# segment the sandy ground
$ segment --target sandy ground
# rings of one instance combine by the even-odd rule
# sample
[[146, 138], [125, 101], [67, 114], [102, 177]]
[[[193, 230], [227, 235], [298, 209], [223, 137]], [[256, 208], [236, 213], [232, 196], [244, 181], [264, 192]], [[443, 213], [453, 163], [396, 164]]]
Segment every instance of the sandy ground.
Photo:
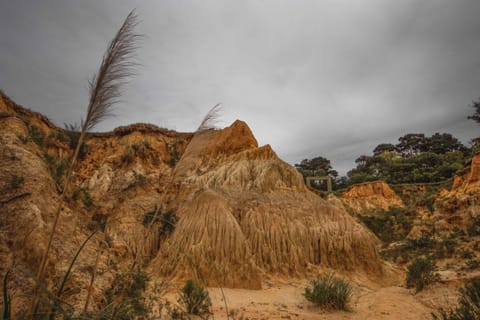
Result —
[[[430, 319], [431, 308], [409, 290], [403, 287], [395, 286], [373, 289], [356, 285], [350, 305], [350, 311], [340, 311], [328, 312], [312, 305], [303, 296], [305, 285], [300, 283], [291, 283], [286, 285], [274, 286], [261, 290], [223, 289], [229, 310], [235, 310], [238, 319], [242, 318], [251, 320], [272, 319], [406, 319]], [[222, 294], [220, 288], [209, 288], [210, 294], [214, 308], [215, 319], [227, 319]]]
[[[322, 319], [330, 320], [345, 319], [369, 319], [373, 320], [388, 319], [416, 320], [421, 319], [432, 319], [431, 314], [440, 306], [449, 308], [456, 304], [458, 287], [465, 279], [474, 276], [480, 276], [479, 272], [466, 275], [461, 275], [451, 271], [440, 272], [442, 281], [433, 285], [419, 293], [415, 294], [413, 289], [408, 289], [403, 285], [405, 273], [401, 271], [392, 269], [392, 274], [388, 277], [391, 281], [382, 283], [357, 276], [349, 279], [353, 287], [353, 292], [348, 311], [325, 311], [304, 299], [303, 292], [309, 281], [299, 279], [293, 280], [271, 279], [262, 284], [263, 290], [230, 289], [226, 288], [222, 289], [218, 288], [208, 288], [213, 305], [214, 319], [227, 319], [227, 315], [224, 296], [227, 302], [228, 311], [236, 313], [234, 317], [230, 316], [229, 319], [265, 320], [270, 319]], [[173, 302], [176, 296], [174, 292], [170, 291], [168, 299]]]

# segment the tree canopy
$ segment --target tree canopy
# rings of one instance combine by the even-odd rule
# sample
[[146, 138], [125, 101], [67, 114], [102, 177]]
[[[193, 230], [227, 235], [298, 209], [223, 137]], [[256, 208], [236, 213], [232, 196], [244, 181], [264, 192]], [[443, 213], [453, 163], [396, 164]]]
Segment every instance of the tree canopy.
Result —
[[382, 180], [392, 183], [435, 182], [450, 178], [454, 175], [456, 171], [463, 168], [465, 159], [469, 150], [457, 139], [450, 134], [446, 133], [435, 133], [430, 138], [420, 133], [411, 133], [400, 137], [396, 145], [383, 143], [374, 148], [372, 156], [363, 155], [356, 159], [357, 166], [347, 173], [349, 184], [378, 180]]
[[456, 138], [448, 133], [436, 133], [429, 137], [421, 133], [410, 133], [398, 138], [398, 144], [382, 143], [373, 148], [373, 155], [361, 155], [355, 161], [356, 167], [349, 171], [346, 177], [338, 175], [337, 171], [333, 169], [330, 160], [321, 156], [310, 159], [305, 159], [295, 166], [305, 178], [309, 176], [328, 176], [332, 178], [333, 189], [340, 189], [353, 184], [378, 180], [382, 180], [392, 184], [403, 183], [414, 183], [437, 182], [451, 178], [459, 170], [463, 169], [466, 161], [474, 149], [468, 149]]
[[474, 113], [472, 116], [468, 116], [468, 120], [469, 119], [476, 121], [478, 123], [480, 123], [480, 100], [478, 101], [473, 101], [471, 107], [475, 109]]

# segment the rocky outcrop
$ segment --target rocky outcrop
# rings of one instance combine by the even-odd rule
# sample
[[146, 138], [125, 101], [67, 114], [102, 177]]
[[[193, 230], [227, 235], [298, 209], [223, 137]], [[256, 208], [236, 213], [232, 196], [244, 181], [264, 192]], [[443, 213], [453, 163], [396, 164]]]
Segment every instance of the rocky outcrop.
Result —
[[461, 174], [457, 174], [454, 178], [453, 184], [451, 188], [452, 192], [468, 194], [474, 194], [480, 192], [480, 153], [473, 156], [471, 162], [470, 167]]
[[[66, 196], [47, 269], [46, 284], [53, 288], [62, 277], [78, 247], [93, 230], [100, 228], [80, 256], [62, 299], [80, 308], [84, 303], [93, 265], [99, 256], [99, 269], [94, 286], [92, 308], [101, 306], [102, 297], [116, 275], [144, 266], [156, 277], [196, 278], [210, 285], [259, 289], [266, 274], [303, 276], [325, 267], [373, 275], [381, 275], [382, 267], [377, 251], [378, 238], [351, 217], [339, 203], [322, 199], [307, 189], [300, 174], [292, 167], [281, 160], [268, 145], [259, 147], [251, 131], [243, 121], [237, 121], [223, 130], [208, 130], [195, 134], [178, 133], [148, 125], [140, 124], [125, 127], [106, 134], [89, 134], [83, 154], [74, 171], [72, 185]], [[35, 271], [46, 246], [64, 179], [65, 168], [73, 152], [67, 132], [57, 127], [44, 117], [20, 106], [5, 98], [0, 98], [0, 243], [1, 273], [19, 264]], [[22, 297], [33, 285], [18, 272], [11, 274], [12, 295], [16, 304], [15, 309], [24, 308]], [[179, 219], [172, 234], [162, 234], [154, 217], [167, 211], [175, 211]]]
[[402, 201], [387, 183], [380, 181], [370, 182], [354, 185], [348, 188], [348, 190], [340, 195], [340, 198], [347, 207], [351, 208], [354, 213], [361, 215], [370, 214], [374, 211], [383, 210], [387, 210], [391, 207], [402, 207], [404, 206]]
[[466, 231], [468, 228], [477, 223], [480, 216], [480, 153], [473, 156], [469, 166], [463, 172], [459, 173], [454, 177], [451, 189], [441, 191], [435, 202], [435, 207], [437, 211], [442, 217], [443, 229], [447, 230], [451, 230], [455, 227], [460, 228]]
[[307, 189], [300, 174], [293, 168], [279, 159], [269, 146], [259, 147], [247, 125], [241, 121], [237, 121], [224, 130], [211, 130], [197, 134], [190, 143], [173, 173], [173, 181], [181, 197], [178, 212], [180, 219], [172, 236], [160, 248], [160, 252], [152, 262], [152, 271], [167, 276], [175, 275], [183, 278], [195, 277], [210, 284], [234, 287], [257, 288], [261, 287], [261, 274], [272, 273], [286, 275], [304, 275], [315, 267], [328, 267], [353, 271], [362, 271], [378, 275], [382, 270], [376, 247], [377, 239], [367, 230], [356, 222], [342, 207], [325, 201]]

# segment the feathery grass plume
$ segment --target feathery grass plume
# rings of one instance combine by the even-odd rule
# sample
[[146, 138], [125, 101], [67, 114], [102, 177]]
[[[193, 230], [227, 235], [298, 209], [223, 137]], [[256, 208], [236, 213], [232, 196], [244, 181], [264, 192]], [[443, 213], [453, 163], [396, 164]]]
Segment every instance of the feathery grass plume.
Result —
[[222, 108], [221, 103], [217, 103], [213, 108], [211, 108], [202, 121], [195, 133], [204, 131], [210, 129], [214, 128], [216, 123], [218, 122], [218, 118], [220, 117], [220, 113]]
[[134, 68], [137, 64], [131, 61], [134, 56], [138, 41], [142, 36], [133, 32], [134, 28], [138, 25], [136, 12], [132, 10], [127, 17], [106, 51], [104, 55], [102, 63], [98, 72], [89, 83], [90, 91], [90, 99], [87, 112], [87, 116], [83, 125], [83, 131], [91, 130], [97, 124], [107, 117], [112, 115], [112, 108], [115, 103], [119, 101], [123, 85], [128, 82], [128, 78], [134, 74]]
[[[61, 210], [63, 206], [65, 196], [71, 182], [71, 175], [79, 154], [80, 149], [87, 132], [92, 129], [99, 123], [107, 117], [112, 115], [112, 107], [118, 101], [122, 91], [122, 86], [128, 82], [128, 78], [134, 74], [132, 69], [137, 65], [133, 62], [129, 60], [133, 58], [137, 43], [141, 35], [134, 33], [133, 29], [138, 24], [137, 17], [133, 9], [128, 15], [121, 27], [109, 45], [104, 55], [99, 71], [90, 82], [90, 98], [87, 110], [87, 115], [85, 120], [82, 124], [82, 128], [79, 139], [66, 176], [65, 184], [58, 203], [59, 203], [55, 216], [54, 222], [49, 234], [49, 242], [42, 258], [40, 266], [37, 273], [37, 278], [42, 281], [48, 256], [56, 229]], [[35, 306], [32, 305], [31, 312]]]

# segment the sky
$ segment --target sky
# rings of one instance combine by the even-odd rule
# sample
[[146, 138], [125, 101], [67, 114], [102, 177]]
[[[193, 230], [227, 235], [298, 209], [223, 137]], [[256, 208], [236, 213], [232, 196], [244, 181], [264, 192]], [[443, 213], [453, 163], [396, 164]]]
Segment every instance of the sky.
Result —
[[139, 65], [115, 110], [115, 116], [97, 126], [95, 131], [107, 131], [121, 125], [144, 122], [181, 131], [194, 131], [210, 108], [221, 102], [223, 107], [219, 125], [227, 126], [237, 119], [245, 120], [261, 145], [270, 144], [282, 159], [292, 164], [318, 156], [329, 158], [334, 168], [343, 174], [355, 166], [354, 160], [362, 154], [370, 154], [379, 143], [396, 143], [399, 137], [408, 133], [451, 133], [466, 144], [473, 138], [480, 136], [480, 126], [466, 117], [475, 111], [470, 106], [480, 95], [480, 1], [476, 0], [290, 0], [196, 0], [103, 0], [0, 0], [0, 88], [19, 104], [44, 114], [58, 125], [79, 122], [85, 116], [88, 99], [88, 81], [97, 70], [106, 47], [130, 11], [135, 8], [140, 21], [136, 31], [144, 35], [136, 56]]

